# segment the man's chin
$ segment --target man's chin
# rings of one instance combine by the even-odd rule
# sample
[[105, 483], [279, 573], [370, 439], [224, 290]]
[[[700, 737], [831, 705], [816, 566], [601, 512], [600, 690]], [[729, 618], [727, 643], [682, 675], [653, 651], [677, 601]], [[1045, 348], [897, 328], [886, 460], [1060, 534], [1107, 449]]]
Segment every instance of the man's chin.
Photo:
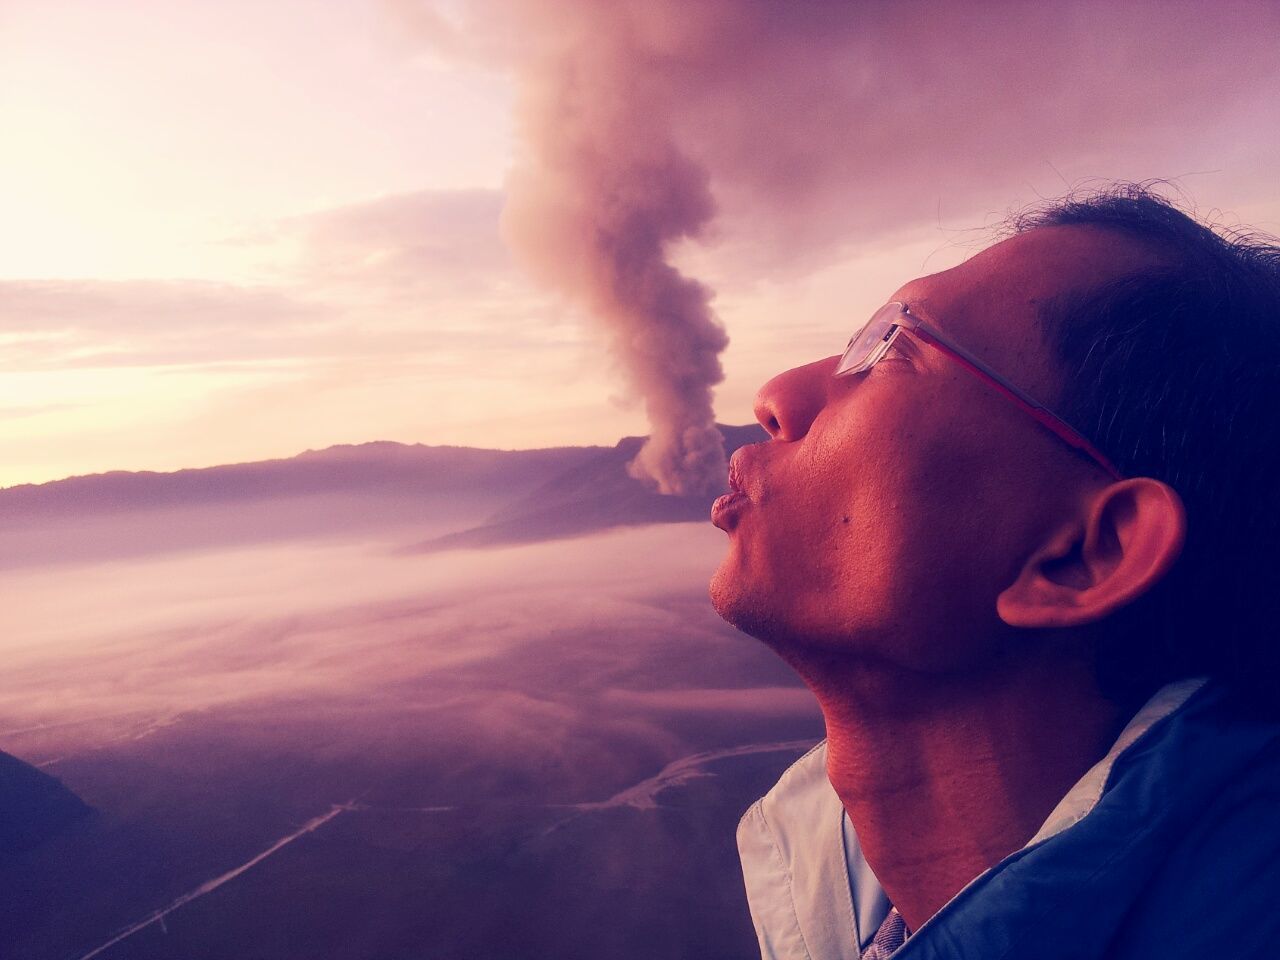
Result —
[[754, 589], [739, 572], [732, 567], [730, 554], [721, 564], [710, 581], [708, 593], [712, 606], [720, 617], [742, 632], [768, 643], [774, 640], [777, 633], [776, 618], [771, 615], [770, 607], [758, 589]]
[[727, 581], [723, 562], [721, 566], [713, 575], [708, 586], [708, 594], [713, 608], [721, 618], [736, 626], [733, 616], [734, 603], [733, 592], [730, 585]]
[[737, 563], [737, 549], [731, 544], [709, 582], [708, 593], [711, 603], [717, 614], [731, 624], [737, 625], [734, 618], [734, 611], [739, 604], [741, 595], [744, 591], [743, 579]]

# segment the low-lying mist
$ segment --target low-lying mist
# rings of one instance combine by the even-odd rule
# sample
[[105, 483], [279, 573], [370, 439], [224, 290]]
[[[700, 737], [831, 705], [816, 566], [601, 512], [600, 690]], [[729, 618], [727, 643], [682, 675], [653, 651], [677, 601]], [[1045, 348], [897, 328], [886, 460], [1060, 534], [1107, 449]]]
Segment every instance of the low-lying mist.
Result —
[[[753, 941], [733, 852], [733, 826], [743, 809], [822, 727], [808, 695], [772, 655], [716, 618], [704, 591], [724, 543], [710, 524], [671, 523], [505, 548], [410, 553], [423, 526], [369, 528], [338, 538], [280, 539], [168, 551], [26, 565], [0, 573], [6, 596], [0, 747], [60, 778], [97, 812], [15, 863], [1, 864], [0, 953], [36, 957], [82, 957], [136, 926], [101, 956], [242, 955], [248, 944], [276, 943], [272, 956], [310, 956], [307, 937], [324, 935], [323, 956], [511, 956], [510, 943], [540, 943], [543, 956], [730, 956]], [[638, 934], [659, 919], [670, 926], [657, 948]], [[396, 954], [397, 945], [429, 943], [439, 948]]]

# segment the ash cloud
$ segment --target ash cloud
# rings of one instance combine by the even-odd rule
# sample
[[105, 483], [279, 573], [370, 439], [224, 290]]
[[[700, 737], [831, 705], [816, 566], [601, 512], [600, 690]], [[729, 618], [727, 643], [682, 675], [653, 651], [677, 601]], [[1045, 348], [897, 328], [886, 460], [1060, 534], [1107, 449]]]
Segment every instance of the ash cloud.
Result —
[[646, 54], [623, 7], [599, 5], [582, 8], [574, 42], [547, 47], [525, 63], [520, 111], [525, 147], [509, 180], [503, 230], [515, 250], [537, 276], [581, 304], [607, 331], [613, 356], [644, 404], [651, 426], [650, 438], [630, 466], [633, 476], [650, 479], [662, 493], [687, 495], [713, 493], [723, 486], [725, 455], [712, 408], [712, 388], [724, 378], [719, 356], [728, 339], [711, 311], [709, 289], [681, 272], [671, 263], [672, 248], [681, 241], [699, 237], [715, 213], [707, 172], [676, 144], [669, 120], [671, 90], [637, 68]]
[[720, 247], [715, 272], [741, 282], [802, 274], [925, 224], [975, 224], [1043, 191], [1058, 193], [1087, 178], [1179, 177], [1234, 162], [1228, 178], [1268, 197], [1270, 163], [1223, 146], [1247, 141], [1276, 156], [1280, 70], [1272, 48], [1280, 14], [1273, 3], [1232, 1], [1209, 12], [1197, 3], [953, 4], [754, 0], [643, 0], [619, 5], [583, 0], [472, 0], [466, 4], [398, 0], [389, 4], [405, 27], [441, 56], [471, 58], [513, 73], [522, 145], [508, 186], [507, 235], [534, 273], [588, 310], [608, 333], [612, 351], [651, 414], [655, 439], [638, 464], [667, 487], [696, 483], [718, 458], [705, 433], [725, 339], [710, 309], [709, 271], [687, 276], [694, 243]]

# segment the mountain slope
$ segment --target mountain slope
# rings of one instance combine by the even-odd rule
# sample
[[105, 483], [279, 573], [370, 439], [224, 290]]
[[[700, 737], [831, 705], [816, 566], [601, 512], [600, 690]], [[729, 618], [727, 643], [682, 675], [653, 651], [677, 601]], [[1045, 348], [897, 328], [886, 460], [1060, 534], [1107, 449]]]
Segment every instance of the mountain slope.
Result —
[[172, 505], [184, 507], [326, 493], [377, 493], [395, 491], [426, 493], [506, 493], [535, 485], [608, 447], [568, 447], [512, 451], [376, 441], [357, 445], [340, 445], [287, 458], [167, 472], [117, 471], [76, 477], [40, 484], [26, 484], [0, 489], [0, 522], [145, 509]]
[[[658, 494], [628, 474], [626, 468], [645, 440], [640, 437], [626, 437], [611, 449], [604, 449], [582, 464], [572, 466], [527, 495], [519, 498], [489, 517], [483, 525], [424, 541], [411, 549], [423, 551], [492, 546], [567, 537], [623, 525], [707, 520], [714, 496], [670, 496]], [[757, 425], [737, 426], [719, 425], [728, 454], [746, 444], [767, 440], [767, 434]]]
[[70, 564], [270, 543], [361, 538], [391, 529], [415, 539], [474, 526], [503, 504], [530, 491], [566, 469], [585, 463], [608, 448], [589, 447], [507, 451], [376, 442], [307, 452], [293, 458], [183, 470], [167, 473], [120, 471], [0, 490], [0, 570], [59, 564]]
[[9, 856], [36, 846], [71, 823], [89, 814], [91, 809], [57, 779], [6, 753], [0, 751], [0, 856]]

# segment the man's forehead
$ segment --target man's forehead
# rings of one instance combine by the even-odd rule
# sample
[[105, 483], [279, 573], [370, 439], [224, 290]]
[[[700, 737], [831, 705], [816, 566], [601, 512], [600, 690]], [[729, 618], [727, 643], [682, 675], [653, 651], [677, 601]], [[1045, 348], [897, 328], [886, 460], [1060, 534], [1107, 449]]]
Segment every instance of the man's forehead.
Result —
[[1039, 317], [1042, 304], [1070, 291], [1086, 289], [1151, 263], [1151, 254], [1116, 232], [1092, 227], [1053, 226], [1037, 228], [990, 246], [954, 268], [907, 282], [892, 298], [907, 303], [918, 315], [959, 339], [964, 345], [997, 366], [1006, 365], [1011, 375], [1024, 371], [1023, 385], [1029, 388], [1039, 383], [1053, 383], [1057, 378], [1045, 344]]

